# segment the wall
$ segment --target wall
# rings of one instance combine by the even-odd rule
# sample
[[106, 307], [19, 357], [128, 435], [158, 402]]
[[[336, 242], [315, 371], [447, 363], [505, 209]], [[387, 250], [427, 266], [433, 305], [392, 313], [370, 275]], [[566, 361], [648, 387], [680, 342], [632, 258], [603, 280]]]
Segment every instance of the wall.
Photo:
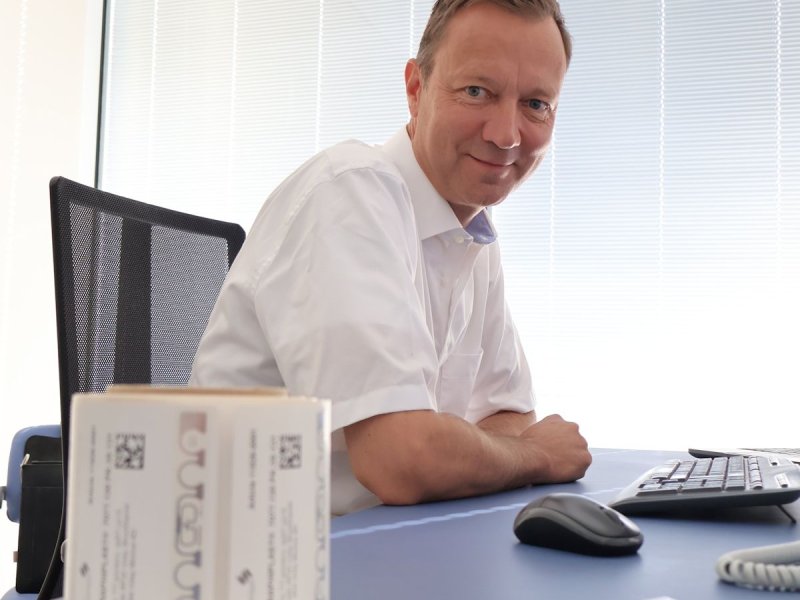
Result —
[[[27, 425], [59, 422], [58, 387], [48, 185], [49, 178], [60, 174], [91, 185], [93, 180], [100, 64], [102, 0], [70, 0], [64, 3], [45, 0], [5, 0], [0, 3], [0, 177], [0, 395], [3, 404], [0, 419], [0, 482], [5, 482], [8, 449], [14, 432]], [[13, 585], [15, 571], [11, 558], [16, 545], [16, 527], [4, 517], [0, 521], [0, 595]]]

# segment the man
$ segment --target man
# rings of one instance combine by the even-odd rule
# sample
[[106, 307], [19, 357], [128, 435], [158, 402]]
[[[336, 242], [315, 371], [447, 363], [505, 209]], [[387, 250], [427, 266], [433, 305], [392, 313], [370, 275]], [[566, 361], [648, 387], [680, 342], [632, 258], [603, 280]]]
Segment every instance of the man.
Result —
[[283, 385], [292, 393], [332, 399], [332, 512], [339, 514], [379, 503], [404, 504], [473, 495], [537, 483], [572, 481], [584, 475], [591, 458], [576, 425], [552, 415], [537, 422], [528, 367], [504, 299], [503, 280], [495, 233], [485, 207], [499, 203], [540, 164], [552, 135], [558, 97], [569, 58], [570, 44], [556, 0], [440, 0], [435, 4], [416, 59], [409, 61], [404, 72], [411, 122], [380, 149], [349, 141], [314, 156], [277, 188], [263, 207], [227, 279], [195, 359], [191, 384], [222, 386]]

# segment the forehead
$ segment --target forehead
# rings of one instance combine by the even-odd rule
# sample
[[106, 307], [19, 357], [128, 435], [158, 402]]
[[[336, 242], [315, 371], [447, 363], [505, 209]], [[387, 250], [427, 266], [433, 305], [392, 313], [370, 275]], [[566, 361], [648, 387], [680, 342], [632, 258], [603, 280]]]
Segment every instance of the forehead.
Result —
[[447, 24], [433, 59], [433, 73], [441, 77], [455, 76], [460, 73], [471, 75], [533, 77], [540, 79], [550, 79], [559, 85], [566, 70], [566, 56], [560, 31], [552, 17], [537, 17], [522, 15], [488, 2], [481, 2], [457, 11]]

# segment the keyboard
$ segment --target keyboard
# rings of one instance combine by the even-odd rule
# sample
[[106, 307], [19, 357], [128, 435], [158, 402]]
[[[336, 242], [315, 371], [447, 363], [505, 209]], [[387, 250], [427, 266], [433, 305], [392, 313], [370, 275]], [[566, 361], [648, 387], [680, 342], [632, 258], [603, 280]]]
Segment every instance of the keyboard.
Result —
[[726, 457], [683, 459], [670, 460], [644, 473], [622, 491], [608, 506], [628, 515], [685, 511], [732, 507], [776, 505], [787, 504], [800, 498], [800, 466], [783, 458], [756, 456], [732, 456]]
[[689, 448], [688, 453], [694, 457], [699, 458], [722, 456], [744, 455], [767, 456], [772, 456], [781, 458], [785, 458], [793, 462], [800, 464], [800, 448], [711, 448], [705, 447], [703, 448]]
[[800, 448], [747, 448], [744, 450], [750, 450], [760, 452], [777, 454], [794, 457], [800, 457]]

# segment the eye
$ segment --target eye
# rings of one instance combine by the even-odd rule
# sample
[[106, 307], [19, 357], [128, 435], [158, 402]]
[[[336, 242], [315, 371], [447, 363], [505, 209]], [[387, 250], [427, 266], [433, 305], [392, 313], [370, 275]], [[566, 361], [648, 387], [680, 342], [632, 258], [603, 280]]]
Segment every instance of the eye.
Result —
[[479, 98], [484, 95], [485, 95], [485, 91], [482, 87], [478, 86], [470, 85], [472, 86], [467, 86], [464, 90], [467, 95], [473, 98]]
[[547, 120], [553, 111], [552, 107], [548, 102], [538, 99], [528, 99], [525, 103], [535, 117], [542, 120]]

